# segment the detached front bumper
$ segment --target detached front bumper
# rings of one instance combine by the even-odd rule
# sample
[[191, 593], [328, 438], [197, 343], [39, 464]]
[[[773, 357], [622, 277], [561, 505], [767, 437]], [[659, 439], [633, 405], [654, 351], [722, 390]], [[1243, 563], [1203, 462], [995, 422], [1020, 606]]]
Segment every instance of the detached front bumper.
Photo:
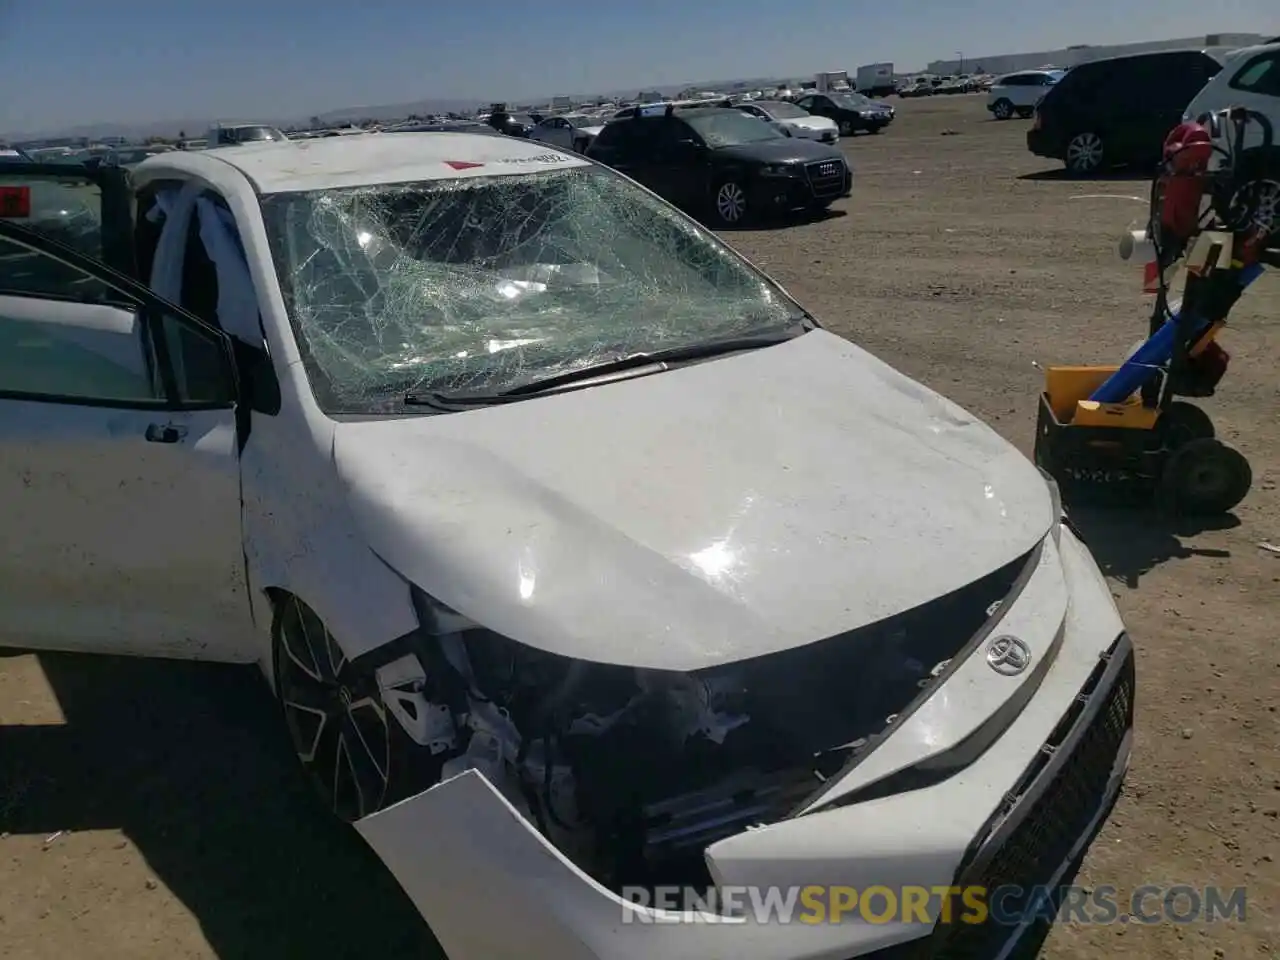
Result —
[[[767, 897], [804, 887], [908, 890], [974, 884], [986, 887], [1054, 885], [1086, 848], [1118, 793], [1131, 750], [1134, 683], [1133, 653], [1104, 580], [1085, 548], [1064, 528], [1059, 546], [1046, 539], [1032, 574], [994, 630], [1025, 638], [1037, 657], [1021, 678], [1000, 676], [986, 657], [988, 637], [857, 766], [807, 812], [718, 842], [705, 851], [712, 875], [722, 889], [754, 888]], [[742, 960], [831, 960], [837, 958], [997, 957], [1023, 931], [1015, 926], [923, 923], [896, 916], [879, 923], [851, 914], [836, 923], [702, 913], [684, 916], [628, 903], [590, 879], [537, 831], [481, 775], [470, 771], [358, 822], [356, 827], [394, 873], [452, 960], [648, 960], [696, 960], [727, 955]], [[952, 774], [880, 792], [874, 789], [965, 748], [956, 731], [972, 722], [999, 735]], [[991, 691], [1004, 690], [1015, 715], [1001, 718], [991, 703]], [[921, 743], [945, 744], [923, 763], [911, 757]], [[1024, 699], [1009, 692], [1032, 683]], [[952, 730], [930, 722], [949, 716]]]

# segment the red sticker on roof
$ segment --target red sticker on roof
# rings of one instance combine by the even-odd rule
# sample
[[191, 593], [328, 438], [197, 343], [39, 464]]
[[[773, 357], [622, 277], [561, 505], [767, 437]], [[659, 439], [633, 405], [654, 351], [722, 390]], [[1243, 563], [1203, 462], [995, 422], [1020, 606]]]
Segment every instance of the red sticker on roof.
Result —
[[22, 219], [29, 218], [31, 214], [31, 203], [30, 188], [26, 186], [0, 186], [0, 218], [13, 219]]
[[446, 165], [450, 166], [453, 170], [463, 170], [484, 167], [483, 163], [470, 162], [464, 161], [444, 161]]

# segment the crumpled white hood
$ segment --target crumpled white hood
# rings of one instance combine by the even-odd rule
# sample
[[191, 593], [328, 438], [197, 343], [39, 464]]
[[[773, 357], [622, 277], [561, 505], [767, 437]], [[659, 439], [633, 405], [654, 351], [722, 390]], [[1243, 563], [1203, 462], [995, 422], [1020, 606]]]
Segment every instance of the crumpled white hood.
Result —
[[1022, 554], [1046, 534], [1052, 519], [1048, 489], [1032, 464], [998, 435], [951, 403], [839, 337], [817, 330], [785, 344], [628, 381], [461, 413], [337, 424], [334, 443], [335, 461], [372, 550], [431, 596], [495, 631], [547, 651], [597, 661], [685, 671], [774, 652], [863, 626], [959, 588]]

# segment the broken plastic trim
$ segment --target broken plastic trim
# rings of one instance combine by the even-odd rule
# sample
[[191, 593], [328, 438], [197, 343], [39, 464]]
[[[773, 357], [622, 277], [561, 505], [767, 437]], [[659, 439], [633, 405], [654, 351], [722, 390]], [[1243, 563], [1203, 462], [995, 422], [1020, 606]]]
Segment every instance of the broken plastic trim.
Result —
[[[1036, 693], [1057, 656], [1065, 636], [1065, 622], [1057, 632], [1049, 649], [1039, 661], [1027, 681], [979, 727], [966, 738], [949, 750], [872, 782], [862, 788], [843, 795], [836, 800], [810, 812], [818, 812], [930, 787], [945, 780], [971, 765], [987, 751], [1011, 726]], [[845, 772], [854, 768], [867, 757], [863, 753], [853, 761]], [[927, 700], [932, 688], [917, 702]], [[881, 735], [882, 739], [890, 733], [888, 729]], [[956, 663], [963, 663], [963, 657], [958, 657]]]
[[851, 758], [845, 766], [812, 795], [792, 810], [791, 817], [926, 786], [939, 782], [971, 763], [1004, 732], [1022, 710], [1042, 681], [1047, 665], [1051, 664], [1064, 636], [1062, 628], [1057, 632], [1049, 655], [1041, 659], [1035, 674], [1003, 708], [995, 712], [974, 734], [948, 752], [869, 784], [865, 788], [827, 804], [821, 804], [821, 798], [830, 792], [846, 776], [886, 742], [981, 645], [991, 634], [1009, 608], [1016, 602], [1040, 564], [1046, 542], [1042, 540], [1024, 559], [1021, 571], [1011, 590], [931, 685], [927, 687], [880, 732], [869, 739], [868, 743]]
[[[389, 709], [412, 707], [399, 721], [413, 740], [431, 753], [422, 761], [443, 780], [449, 770], [478, 769], [525, 814], [547, 840], [609, 887], [672, 870], [706, 869], [699, 853], [710, 843], [741, 832], [754, 822], [776, 822], [808, 812], [823, 793], [887, 739], [981, 643], [1025, 586], [1043, 553], [1044, 540], [1033, 550], [959, 590], [865, 628], [745, 661], [683, 673], [639, 670], [624, 664], [595, 663], [550, 654], [501, 636], [412, 588], [421, 627], [359, 659], [361, 666], [376, 666]], [[964, 742], [940, 756], [876, 781], [844, 803], [942, 780], [983, 752], [1017, 716], [1055, 658], [1049, 653], [1025, 683], [1026, 689]], [[978, 631], [967, 638], [947, 625], [966, 627], [985, 611]], [[637, 767], [662, 771], [656, 780], [632, 775]], [[794, 699], [793, 685], [809, 691], [808, 698]]]

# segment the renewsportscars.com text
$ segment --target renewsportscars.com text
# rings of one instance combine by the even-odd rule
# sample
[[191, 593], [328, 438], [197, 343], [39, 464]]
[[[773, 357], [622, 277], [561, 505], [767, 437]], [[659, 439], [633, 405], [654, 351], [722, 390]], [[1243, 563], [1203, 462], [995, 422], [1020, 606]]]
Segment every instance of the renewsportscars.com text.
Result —
[[1113, 886], [1018, 887], [941, 886], [867, 887], [813, 885], [800, 887], [725, 886], [701, 891], [683, 887], [623, 888], [623, 923], [698, 923], [823, 924], [827, 923], [994, 924], [1016, 926], [1035, 919], [1099, 925], [1119, 923], [1179, 924], [1245, 921], [1248, 891], [1242, 887], [1229, 888], [1155, 884], [1139, 886], [1125, 895]]

